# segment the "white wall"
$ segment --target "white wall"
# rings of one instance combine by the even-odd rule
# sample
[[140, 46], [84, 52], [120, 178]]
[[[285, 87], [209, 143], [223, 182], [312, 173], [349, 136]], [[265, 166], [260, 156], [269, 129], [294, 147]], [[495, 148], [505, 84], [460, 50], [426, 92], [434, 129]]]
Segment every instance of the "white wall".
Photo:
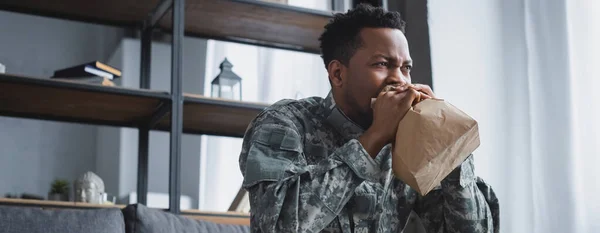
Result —
[[[56, 178], [64, 178], [72, 181], [86, 171], [94, 171], [104, 180], [107, 193], [121, 197], [137, 190], [137, 130], [131, 129], [4, 117], [0, 117], [0, 196], [9, 193], [20, 194], [25, 192], [45, 196], [49, 190], [51, 181]], [[89, 61], [98, 60], [114, 65], [123, 71], [123, 81], [125, 86], [137, 88], [139, 84], [140, 48], [139, 39], [122, 39], [124, 33], [122, 29], [69, 21], [0, 11], [0, 63], [6, 65], [6, 72], [43, 78], [51, 76], [54, 70]], [[151, 132], [150, 137], [149, 170], [149, 192], [168, 194], [169, 133], [164, 132]], [[191, 207], [196, 208], [199, 191], [200, 135], [183, 135], [182, 140], [182, 194], [192, 198]], [[186, 38], [184, 46], [184, 92], [202, 94], [204, 87], [206, 40], [191, 38]], [[153, 47], [153, 58], [151, 85], [152, 89], [170, 91], [170, 43], [162, 43], [154, 42]]]
[[[314, 96], [325, 97], [330, 89], [325, 68], [319, 55], [278, 49], [264, 48], [248, 45], [210, 40], [208, 44], [205, 87], [205, 93], [210, 94], [210, 81], [220, 73], [219, 64], [226, 58], [234, 65], [232, 71], [241, 76], [243, 89], [242, 101], [259, 102], [271, 104], [282, 99], [293, 99]], [[203, 142], [201, 176], [201, 188], [200, 209], [207, 211], [226, 211], [236, 196], [243, 180], [239, 166], [239, 157], [241, 149], [242, 138], [232, 138], [212, 136], [203, 136]]]
[[[507, 179], [502, 179], [502, 174], [509, 174], [513, 166], [528, 166], [527, 162], [505, 159], [515, 146], [528, 142], [525, 134], [516, 133], [519, 126], [524, 125], [526, 119], [509, 118], [508, 111], [529, 111], [525, 105], [511, 105], [528, 94], [520, 88], [516, 88], [524, 82], [526, 52], [524, 41], [523, 7], [519, 0], [468, 0], [458, 1], [430, 0], [428, 4], [433, 78], [433, 87], [438, 96], [447, 100], [465, 111], [479, 121], [481, 141], [481, 146], [475, 151], [476, 173], [492, 185], [500, 201], [501, 209], [501, 232], [522, 232], [517, 229], [511, 229], [507, 227], [525, 224], [533, 220], [524, 217], [514, 218], [512, 213], [519, 210], [519, 206], [531, 205], [523, 198], [510, 198], [516, 195], [527, 195], [516, 190], [507, 190], [510, 187], [531, 185], [514, 179], [509, 187]], [[509, 137], [505, 135], [522, 135], [523, 137]]]
[[[6, 117], [0, 117], [0, 195], [11, 193], [17, 194], [28, 193], [46, 196], [52, 181], [56, 178], [73, 180], [86, 171], [96, 169], [96, 126]], [[25, 75], [46, 78], [51, 76], [54, 70], [94, 60], [104, 61], [112, 51], [114, 45], [123, 34], [121, 29], [89, 24], [0, 11], [0, 62], [6, 66], [6, 73]]]
[[[110, 180], [112, 193], [122, 199], [137, 189], [138, 133], [137, 129], [107, 127], [101, 126], [98, 131], [98, 160], [97, 167], [99, 176]], [[149, 163], [148, 192], [168, 194], [170, 145], [168, 132], [151, 131], [149, 138]], [[199, 194], [200, 164], [200, 136], [183, 134], [182, 138], [181, 183], [181, 193], [191, 198], [191, 208], [197, 208], [197, 202]], [[186, 38], [184, 42], [183, 89], [185, 93], [202, 94], [204, 87], [204, 70], [206, 47], [206, 40], [194, 38]], [[134, 88], [139, 88], [140, 53], [140, 39], [124, 39], [119, 46], [111, 60], [110, 64], [121, 69], [123, 73], [122, 86]], [[170, 92], [171, 48], [170, 43], [164, 43], [154, 42], [152, 46], [151, 81], [151, 89]], [[160, 208], [167, 204], [169, 199], [164, 199], [167, 203], [153, 203], [149, 199], [148, 206]]]

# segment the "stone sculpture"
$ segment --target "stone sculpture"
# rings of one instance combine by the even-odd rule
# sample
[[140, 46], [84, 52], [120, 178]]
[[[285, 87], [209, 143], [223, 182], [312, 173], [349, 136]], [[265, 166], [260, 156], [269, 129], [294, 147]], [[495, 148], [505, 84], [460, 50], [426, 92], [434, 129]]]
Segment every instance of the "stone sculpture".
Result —
[[92, 172], [89, 171], [85, 173], [74, 182], [75, 196], [75, 202], [83, 202], [95, 204], [103, 204], [103, 197], [105, 192], [105, 188], [103, 180], [99, 176]]

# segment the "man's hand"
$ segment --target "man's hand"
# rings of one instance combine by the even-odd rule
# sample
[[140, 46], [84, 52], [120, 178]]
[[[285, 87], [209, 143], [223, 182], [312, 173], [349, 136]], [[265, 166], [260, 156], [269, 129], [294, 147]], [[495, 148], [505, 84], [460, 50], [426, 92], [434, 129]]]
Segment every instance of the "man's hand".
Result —
[[412, 84], [412, 88], [416, 90], [420, 93], [420, 95], [417, 99], [419, 100], [413, 103], [413, 106], [419, 102], [426, 99], [436, 98], [432, 90], [428, 85], [420, 84]]
[[373, 109], [373, 122], [370, 128], [358, 139], [373, 159], [385, 145], [394, 141], [398, 124], [412, 106], [415, 100], [421, 95], [417, 89], [419, 89], [410, 85], [398, 86], [388, 91], [384, 91], [380, 93], [372, 107]]

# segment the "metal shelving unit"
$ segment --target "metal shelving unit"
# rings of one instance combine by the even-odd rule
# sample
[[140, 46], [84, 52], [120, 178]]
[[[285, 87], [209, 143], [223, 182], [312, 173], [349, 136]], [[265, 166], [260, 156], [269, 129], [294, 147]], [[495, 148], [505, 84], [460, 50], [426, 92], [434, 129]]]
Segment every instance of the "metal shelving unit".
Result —
[[[140, 89], [132, 89], [91, 85], [7, 74], [0, 74], [0, 115], [27, 118], [135, 128], [139, 129], [138, 177], [137, 185], [138, 203], [146, 204], [148, 188], [148, 142], [150, 130], [170, 131], [169, 198], [169, 212], [180, 214], [180, 193], [181, 133], [204, 134], [237, 137], [242, 137], [247, 124], [264, 108], [265, 104], [223, 100], [182, 93], [182, 79], [183, 39], [186, 35], [318, 54], [318, 37], [333, 13], [252, 0], [124, 0], [59, 0], [49, 1], [27, 0], [5, 0], [0, 2], [0, 10], [139, 29], [141, 33]], [[152, 34], [156, 29], [172, 35], [171, 92], [161, 92], [150, 90], [150, 70]], [[44, 103], [36, 96], [43, 96], [48, 98]]]

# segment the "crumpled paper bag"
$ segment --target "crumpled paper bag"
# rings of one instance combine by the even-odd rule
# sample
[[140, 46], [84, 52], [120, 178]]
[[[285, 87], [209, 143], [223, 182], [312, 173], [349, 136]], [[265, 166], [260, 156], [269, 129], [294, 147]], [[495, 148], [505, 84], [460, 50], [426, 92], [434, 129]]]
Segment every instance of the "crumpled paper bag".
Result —
[[[426, 99], [421, 101], [419, 97], [418, 103], [413, 106], [399, 123], [395, 141], [393, 145], [392, 160], [392, 168], [395, 176], [417, 191], [420, 195], [425, 195], [438, 186], [445, 177], [465, 160], [480, 144], [478, 125], [477, 121], [462, 111], [446, 101], [441, 99]], [[384, 91], [389, 90], [388, 86]]]

